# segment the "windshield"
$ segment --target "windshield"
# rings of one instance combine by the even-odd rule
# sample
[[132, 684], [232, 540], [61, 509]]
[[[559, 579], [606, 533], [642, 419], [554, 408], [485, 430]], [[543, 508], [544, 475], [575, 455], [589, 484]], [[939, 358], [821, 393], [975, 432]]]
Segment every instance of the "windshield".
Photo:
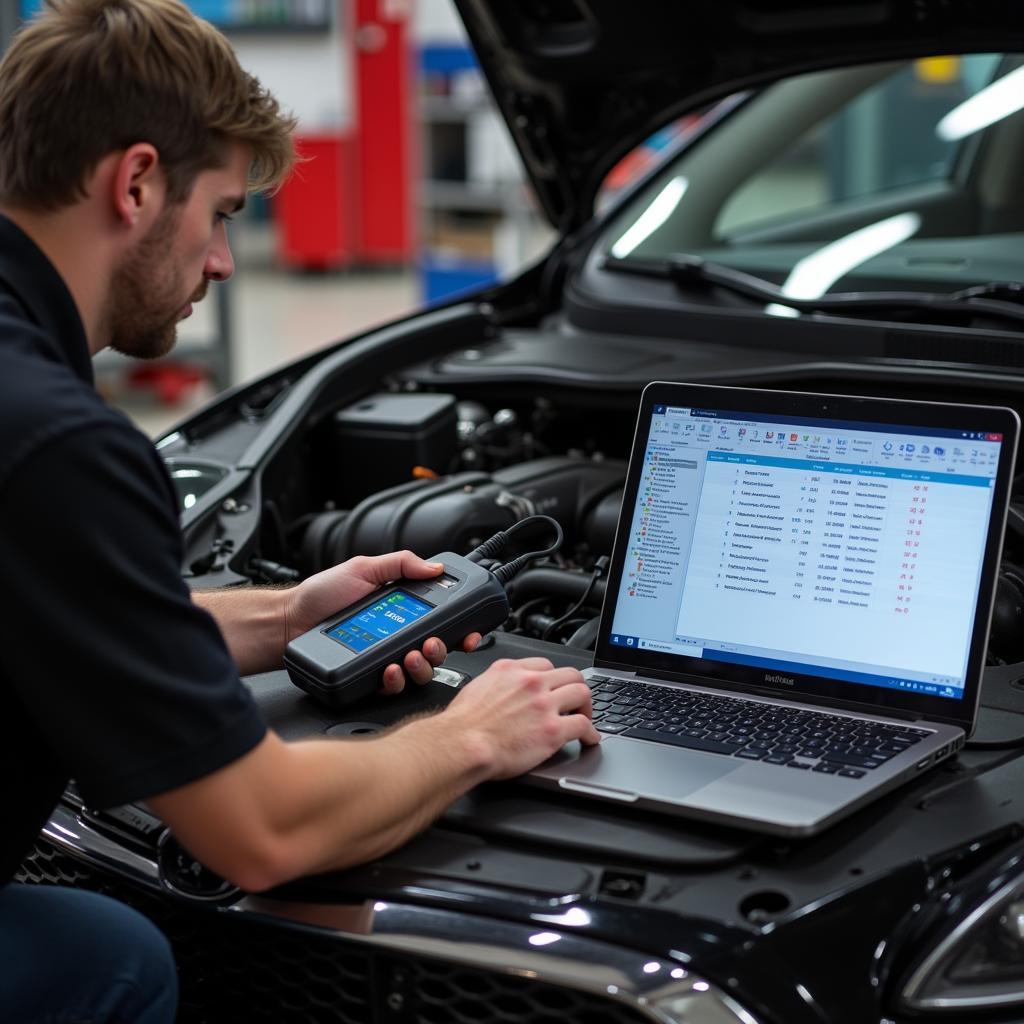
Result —
[[1019, 55], [975, 54], [840, 69], [787, 79], [753, 96], [672, 160], [614, 221], [605, 252], [620, 259], [658, 259], [686, 253], [750, 273], [782, 287], [787, 296], [812, 299], [831, 291], [878, 290], [945, 291], [996, 280], [1024, 280], [1024, 193], [1020, 170], [1024, 163], [1024, 61]]

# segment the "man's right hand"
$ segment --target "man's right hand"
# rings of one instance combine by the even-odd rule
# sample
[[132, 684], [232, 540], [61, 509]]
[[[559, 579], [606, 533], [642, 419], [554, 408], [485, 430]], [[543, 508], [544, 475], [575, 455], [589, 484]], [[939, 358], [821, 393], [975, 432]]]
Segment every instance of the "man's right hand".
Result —
[[481, 676], [468, 683], [439, 718], [448, 722], [458, 722], [463, 740], [477, 739], [482, 747], [480, 754], [489, 779], [506, 779], [522, 774], [548, 758], [569, 741], [578, 739], [585, 745], [596, 745], [601, 739], [591, 720], [591, 694], [579, 671], [573, 668], [555, 668], [547, 658], [534, 657], [516, 660], [498, 660]]
[[147, 802], [200, 861], [244, 889], [259, 891], [304, 874], [344, 868], [382, 856], [427, 826], [453, 801], [479, 782], [516, 776], [534, 767], [573, 739], [591, 745], [600, 740], [591, 720], [591, 694], [577, 669], [553, 667], [545, 658], [498, 661], [464, 688], [442, 713], [413, 719], [380, 736], [363, 739], [310, 739], [287, 743], [270, 731], [253, 750], [212, 773], [168, 792], [151, 796]]

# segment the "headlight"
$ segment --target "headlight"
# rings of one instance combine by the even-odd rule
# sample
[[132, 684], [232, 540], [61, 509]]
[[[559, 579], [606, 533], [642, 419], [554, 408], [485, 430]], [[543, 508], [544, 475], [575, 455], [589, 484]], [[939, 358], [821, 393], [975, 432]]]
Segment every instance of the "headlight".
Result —
[[965, 886], [948, 901], [943, 923], [933, 947], [910, 971], [901, 993], [901, 1003], [906, 1009], [959, 1011], [1024, 1005], [1024, 861], [1021, 856], [1015, 856], [984, 882]]

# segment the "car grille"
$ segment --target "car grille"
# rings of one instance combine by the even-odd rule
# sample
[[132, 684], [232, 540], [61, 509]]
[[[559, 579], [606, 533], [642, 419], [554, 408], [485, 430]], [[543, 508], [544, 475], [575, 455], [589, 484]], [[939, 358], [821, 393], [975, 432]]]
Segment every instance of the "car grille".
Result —
[[227, 1024], [268, 1020], [281, 1024], [573, 1024], [639, 1024], [650, 1019], [634, 1010], [576, 990], [466, 966], [373, 950], [342, 939], [258, 923], [197, 908], [97, 872], [40, 839], [15, 875], [18, 881], [33, 884], [62, 884], [104, 893], [136, 908], [156, 923], [172, 943], [178, 963], [181, 989], [179, 1024]]

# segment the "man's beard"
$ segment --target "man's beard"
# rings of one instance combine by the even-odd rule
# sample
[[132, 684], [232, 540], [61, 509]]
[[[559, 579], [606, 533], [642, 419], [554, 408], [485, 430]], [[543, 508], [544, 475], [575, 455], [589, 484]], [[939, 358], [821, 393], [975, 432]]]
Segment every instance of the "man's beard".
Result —
[[149, 231], [115, 269], [104, 317], [104, 327], [111, 348], [126, 355], [143, 359], [157, 359], [169, 353], [176, 341], [177, 325], [186, 302], [199, 302], [206, 293], [207, 284], [204, 280], [187, 300], [183, 298], [185, 285], [181, 271], [173, 264], [171, 255], [180, 224], [180, 210], [171, 206], [162, 213]]

